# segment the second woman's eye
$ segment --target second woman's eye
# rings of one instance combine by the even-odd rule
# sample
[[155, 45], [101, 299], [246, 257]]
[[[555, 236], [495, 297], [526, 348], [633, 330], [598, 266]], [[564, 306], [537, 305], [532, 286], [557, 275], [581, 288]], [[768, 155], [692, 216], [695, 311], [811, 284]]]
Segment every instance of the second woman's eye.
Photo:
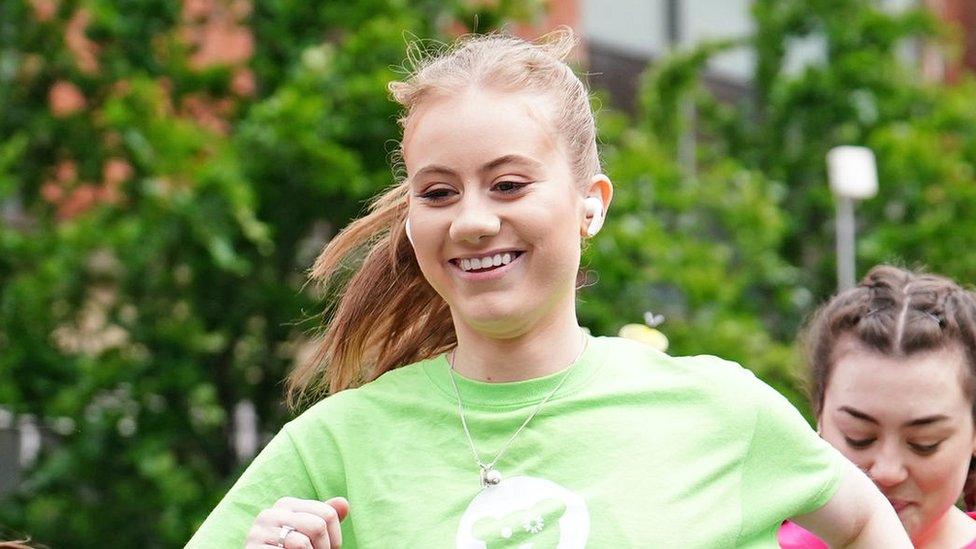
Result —
[[914, 451], [920, 455], [930, 455], [936, 452], [942, 441], [931, 444], [925, 444], [909, 443], [909, 445], [912, 449]]
[[858, 449], [862, 449], [866, 448], [872, 444], [876, 440], [873, 438], [865, 438], [857, 439], [844, 436], [845, 440], [847, 444], [853, 448]]

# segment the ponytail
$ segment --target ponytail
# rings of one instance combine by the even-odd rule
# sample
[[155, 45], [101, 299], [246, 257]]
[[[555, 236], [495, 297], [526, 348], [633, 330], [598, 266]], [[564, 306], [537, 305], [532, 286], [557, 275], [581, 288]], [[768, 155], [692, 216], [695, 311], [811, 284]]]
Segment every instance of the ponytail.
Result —
[[[317, 259], [311, 271], [311, 280], [340, 295], [333, 317], [317, 340], [310, 359], [298, 365], [286, 381], [287, 403], [294, 408], [336, 392], [371, 381], [391, 369], [439, 354], [455, 344], [456, 338], [448, 305], [433, 289], [423, 276], [404, 230], [407, 208], [407, 185], [401, 183], [380, 196], [371, 206], [368, 214], [352, 223], [332, 239]], [[347, 270], [355, 271], [344, 285], [341, 280]]]

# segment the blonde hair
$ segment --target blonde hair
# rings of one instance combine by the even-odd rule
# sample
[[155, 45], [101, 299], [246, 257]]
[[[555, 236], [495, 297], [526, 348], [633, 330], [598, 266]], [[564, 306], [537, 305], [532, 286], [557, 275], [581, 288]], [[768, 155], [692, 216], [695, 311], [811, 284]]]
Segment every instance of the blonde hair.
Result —
[[[287, 380], [288, 402], [292, 407], [372, 380], [393, 368], [437, 355], [456, 345], [456, 338], [449, 307], [425, 280], [403, 229], [407, 212], [408, 187], [402, 176], [400, 181], [371, 204], [368, 214], [350, 224], [325, 247], [312, 268], [310, 279], [336, 291], [338, 299], [331, 319], [320, 336], [310, 359], [298, 365]], [[472, 87], [543, 94], [552, 100], [552, 124], [566, 149], [573, 177], [581, 188], [600, 171], [594, 119], [586, 87], [564, 60], [577, 42], [569, 29], [560, 29], [533, 43], [501, 34], [463, 37], [443, 52], [425, 55], [415, 43], [408, 51], [413, 70], [408, 79], [389, 83], [390, 94], [405, 110], [399, 122], [406, 131], [412, 113], [430, 99], [458, 94]], [[360, 259], [344, 286], [336, 288]], [[394, 166], [394, 171], [402, 175], [402, 166]]]

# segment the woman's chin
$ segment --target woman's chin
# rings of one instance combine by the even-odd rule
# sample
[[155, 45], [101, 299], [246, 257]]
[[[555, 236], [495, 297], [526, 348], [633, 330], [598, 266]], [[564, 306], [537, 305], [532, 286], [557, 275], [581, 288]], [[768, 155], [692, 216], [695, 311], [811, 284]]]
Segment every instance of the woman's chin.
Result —
[[[451, 304], [452, 314], [456, 325], [460, 323], [472, 331], [493, 338], [510, 338], [519, 336], [540, 323], [545, 323], [553, 320], [565, 310], [571, 310], [571, 307], [561, 307], [561, 302], [540, 285], [537, 291], [509, 291], [486, 292]], [[570, 294], [569, 301], [574, 298]]]
[[460, 321], [473, 331], [491, 337], [504, 338], [517, 336], [522, 328], [530, 324], [528, 317], [528, 308], [514, 303], [488, 302], [468, 304], [460, 313], [455, 315], [455, 321]]
[[918, 509], [907, 508], [898, 513], [898, 516], [902, 524], [909, 536], [913, 541], [913, 543], [924, 534], [922, 520], [918, 513]]

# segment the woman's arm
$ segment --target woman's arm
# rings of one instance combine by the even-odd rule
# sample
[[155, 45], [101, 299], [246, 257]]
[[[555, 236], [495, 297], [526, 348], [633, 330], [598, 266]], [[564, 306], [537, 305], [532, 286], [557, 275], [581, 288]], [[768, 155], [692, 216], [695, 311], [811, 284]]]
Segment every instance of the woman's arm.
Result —
[[829, 501], [818, 510], [790, 519], [827, 542], [831, 547], [874, 548], [878, 547], [911, 549], [912, 545], [893, 508], [872, 482], [853, 464], [845, 460], [844, 475], [838, 490]]
[[[260, 534], [274, 541], [283, 523], [302, 531], [308, 530], [311, 538], [316, 539], [317, 528], [328, 526], [333, 533], [338, 523], [331, 508], [319, 513], [315, 508], [305, 509], [314, 503], [320, 510], [324, 508], [314, 482], [286, 426], [272, 440], [253, 461], [199, 528], [187, 545], [189, 549], [208, 549], [214, 547], [242, 547], [249, 535]], [[324, 442], [317, 449], [327, 462], [340, 463], [337, 457], [330, 459], [333, 448]], [[320, 515], [321, 520], [310, 515], [306, 521], [295, 521], [281, 515], [294, 512], [302, 512]], [[319, 485], [331, 491], [337, 483], [330, 483], [320, 478]], [[334, 493], [323, 494], [329, 497], [345, 495], [336, 488]], [[273, 516], [261, 512], [275, 508]], [[257, 526], [263, 527], [259, 533], [254, 530]], [[319, 500], [309, 504], [304, 500]], [[303, 508], [296, 508], [296, 502]]]

